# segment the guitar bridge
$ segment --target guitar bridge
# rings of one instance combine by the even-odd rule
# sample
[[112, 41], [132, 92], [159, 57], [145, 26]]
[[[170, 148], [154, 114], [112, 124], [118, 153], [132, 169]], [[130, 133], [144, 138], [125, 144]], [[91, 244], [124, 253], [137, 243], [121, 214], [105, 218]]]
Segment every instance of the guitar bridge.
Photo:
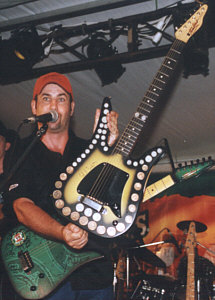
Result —
[[24, 251], [20, 251], [18, 254], [19, 259], [22, 267], [25, 273], [29, 273], [33, 267], [33, 263], [30, 256], [28, 251], [22, 252]]
[[91, 198], [83, 196], [81, 196], [79, 200], [86, 205], [91, 208], [98, 212], [100, 212], [100, 213], [104, 214], [106, 213], [106, 209], [104, 208], [102, 204], [95, 200]]

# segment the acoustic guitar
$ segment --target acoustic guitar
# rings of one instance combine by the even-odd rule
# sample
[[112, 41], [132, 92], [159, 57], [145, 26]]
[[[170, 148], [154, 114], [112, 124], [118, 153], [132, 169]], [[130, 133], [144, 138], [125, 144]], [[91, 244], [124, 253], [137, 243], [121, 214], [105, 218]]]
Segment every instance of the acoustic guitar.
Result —
[[143, 156], [138, 159], [133, 159], [131, 155], [138, 139], [149, 122], [157, 108], [161, 98], [169, 83], [175, 71], [182, 53], [188, 41], [196, 32], [201, 26], [208, 7], [207, 5], [202, 5], [185, 24], [178, 29], [175, 34], [176, 38], [156, 75], [144, 97], [130, 121], [115, 146], [113, 150], [109, 148], [107, 141], [108, 137], [107, 121], [106, 116], [111, 110], [110, 98], [106, 97], [103, 102], [100, 118], [95, 132], [89, 145], [80, 155], [75, 161], [71, 162], [59, 176], [53, 188], [52, 198], [57, 212], [68, 221], [73, 223], [94, 234], [106, 238], [114, 238], [126, 232], [133, 224], [137, 214], [139, 206], [143, 198], [143, 195], [147, 180], [153, 166], [162, 158], [165, 153], [165, 149], [161, 146], [155, 147], [147, 151]]

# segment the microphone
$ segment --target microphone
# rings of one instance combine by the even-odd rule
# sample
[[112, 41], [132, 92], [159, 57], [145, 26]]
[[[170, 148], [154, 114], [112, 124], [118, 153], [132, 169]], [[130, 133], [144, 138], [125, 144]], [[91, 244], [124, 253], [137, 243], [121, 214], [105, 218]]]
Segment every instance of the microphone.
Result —
[[167, 229], [168, 232], [170, 236], [170, 239], [169, 240], [165, 240], [165, 243], [170, 243], [174, 244], [177, 249], [177, 250], [181, 255], [182, 251], [180, 247], [179, 246], [179, 245], [177, 241], [169, 229]]
[[43, 123], [52, 122], [56, 122], [58, 119], [58, 113], [54, 110], [52, 110], [48, 113], [37, 116], [34, 116], [27, 118], [23, 120], [23, 123], [34, 123], [39, 122]]

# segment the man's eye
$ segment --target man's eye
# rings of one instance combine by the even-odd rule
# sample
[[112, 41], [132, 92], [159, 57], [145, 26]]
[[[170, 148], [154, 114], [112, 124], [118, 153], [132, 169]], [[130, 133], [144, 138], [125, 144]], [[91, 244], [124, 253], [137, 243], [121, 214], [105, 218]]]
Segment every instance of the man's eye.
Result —
[[57, 100], [60, 102], [65, 102], [65, 98], [62, 97]]
[[43, 97], [43, 101], [47, 102], [48, 100], [49, 102], [49, 97]]

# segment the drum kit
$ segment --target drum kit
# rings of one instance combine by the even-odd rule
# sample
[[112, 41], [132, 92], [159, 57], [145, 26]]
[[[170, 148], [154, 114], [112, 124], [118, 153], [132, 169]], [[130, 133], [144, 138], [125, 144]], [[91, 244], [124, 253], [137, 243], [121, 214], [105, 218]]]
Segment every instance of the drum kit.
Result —
[[[178, 264], [174, 262], [175, 258], [174, 247], [170, 245], [171, 241], [170, 239], [167, 247], [166, 241], [148, 244], [129, 245], [120, 249], [115, 266], [115, 278], [114, 282], [115, 300], [149, 300], [153, 299], [164, 300], [210, 300], [215, 299], [215, 295], [213, 295], [213, 284], [215, 277], [215, 266], [211, 261], [198, 255], [197, 245], [203, 246], [194, 240], [195, 234], [207, 230], [207, 225], [196, 221], [182, 221], [177, 224], [177, 227], [182, 230], [186, 237], [186, 242], [180, 252]], [[162, 247], [155, 253], [148, 248], [159, 244], [164, 246], [165, 251], [162, 251]], [[176, 269], [176, 274], [167, 273], [167, 271], [173, 264]], [[191, 260], [193, 256], [193, 263]], [[193, 278], [189, 275], [192, 274]]]

